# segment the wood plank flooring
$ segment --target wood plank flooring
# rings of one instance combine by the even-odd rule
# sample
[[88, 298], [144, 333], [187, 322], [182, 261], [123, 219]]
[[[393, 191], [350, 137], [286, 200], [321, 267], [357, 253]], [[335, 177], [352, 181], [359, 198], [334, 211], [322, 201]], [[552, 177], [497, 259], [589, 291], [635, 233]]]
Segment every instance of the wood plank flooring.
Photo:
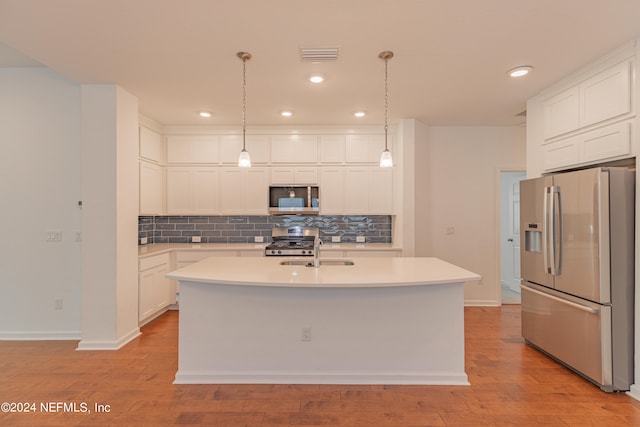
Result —
[[[382, 386], [292, 385], [172, 385], [177, 368], [177, 338], [178, 312], [169, 312], [143, 328], [143, 335], [118, 351], [76, 351], [77, 341], [0, 342], [0, 402], [37, 403], [36, 411], [28, 413], [0, 413], [0, 426], [25, 425], [114, 425], [131, 426], [144, 425], [255, 426], [598, 426], [640, 426], [640, 403], [623, 393], [606, 393], [523, 343], [520, 337], [520, 305], [511, 305], [500, 308], [465, 308], [466, 352], [466, 369], [472, 386]], [[41, 402], [48, 408], [59, 412], [43, 412]], [[103, 412], [96, 412], [95, 404], [103, 405]]]

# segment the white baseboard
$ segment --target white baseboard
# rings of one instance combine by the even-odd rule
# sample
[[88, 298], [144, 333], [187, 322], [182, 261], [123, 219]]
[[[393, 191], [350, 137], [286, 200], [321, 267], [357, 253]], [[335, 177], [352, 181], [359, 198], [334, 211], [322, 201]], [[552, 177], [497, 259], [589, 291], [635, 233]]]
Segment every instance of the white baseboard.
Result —
[[630, 391], [626, 394], [637, 400], [640, 400], [640, 386], [635, 384], [632, 384], [630, 387]]
[[498, 307], [502, 305], [501, 302], [494, 300], [465, 300], [464, 302], [464, 306], [475, 307]]
[[139, 328], [136, 328], [128, 334], [115, 341], [99, 340], [82, 340], [80, 341], [76, 350], [84, 351], [85, 350], [117, 350], [119, 349], [134, 339], [141, 335]]
[[190, 372], [180, 371], [176, 374], [174, 384], [361, 384], [372, 385], [376, 384], [395, 385], [447, 385], [470, 386], [466, 373], [462, 372], [384, 372], [380, 371], [366, 372], [344, 373], [333, 371], [324, 372], [320, 371], [282, 372], [263, 371], [243, 372], [215, 371], [206, 371]]
[[6, 331], [4, 332], [0, 332], [0, 340], [16, 340], [25, 341], [48, 340], [81, 340], [81, 331]]

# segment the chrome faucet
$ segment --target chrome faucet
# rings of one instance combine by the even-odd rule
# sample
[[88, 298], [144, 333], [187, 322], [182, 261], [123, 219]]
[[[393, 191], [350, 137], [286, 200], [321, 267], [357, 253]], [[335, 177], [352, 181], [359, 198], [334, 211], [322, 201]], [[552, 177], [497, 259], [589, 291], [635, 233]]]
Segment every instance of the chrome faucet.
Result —
[[314, 259], [313, 260], [313, 264], [314, 268], [318, 268], [320, 266], [319, 255], [319, 247], [322, 242], [321, 241], [319, 237], [319, 235], [316, 235], [314, 239], [313, 255]]

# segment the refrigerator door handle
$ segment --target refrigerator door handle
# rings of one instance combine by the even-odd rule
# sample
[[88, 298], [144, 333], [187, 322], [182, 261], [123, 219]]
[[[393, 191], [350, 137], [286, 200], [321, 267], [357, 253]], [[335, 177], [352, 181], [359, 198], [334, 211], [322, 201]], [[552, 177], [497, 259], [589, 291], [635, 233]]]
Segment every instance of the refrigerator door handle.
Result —
[[540, 295], [555, 301], [589, 313], [594, 314], [600, 312], [600, 308], [594, 308], [586, 306], [576, 303], [551, 295], [547, 293], [536, 290], [525, 285], [521, 285], [521, 289]]
[[562, 241], [561, 237], [562, 233], [562, 219], [561, 196], [559, 188], [560, 187], [554, 186], [551, 189], [551, 194], [550, 196], [552, 201], [551, 216], [552, 228], [551, 226], [552, 233], [551, 237], [552, 241], [552, 249], [551, 253], [552, 267], [552, 274], [559, 275], [560, 271], [562, 251]]
[[549, 262], [549, 219], [548, 215], [549, 209], [549, 196], [548, 198], [550, 187], [544, 187], [543, 210], [543, 221], [542, 250], [544, 266], [545, 273], [550, 273]]

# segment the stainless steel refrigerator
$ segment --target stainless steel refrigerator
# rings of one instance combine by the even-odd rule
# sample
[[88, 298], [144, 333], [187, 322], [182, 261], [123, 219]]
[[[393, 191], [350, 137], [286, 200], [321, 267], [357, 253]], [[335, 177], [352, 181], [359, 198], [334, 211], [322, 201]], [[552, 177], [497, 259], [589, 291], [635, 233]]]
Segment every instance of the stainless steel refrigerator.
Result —
[[569, 367], [607, 391], [628, 390], [633, 381], [634, 263], [634, 228], [635, 172], [626, 168], [593, 168], [525, 180], [520, 183], [520, 208], [522, 299], [522, 334], [526, 342]]

